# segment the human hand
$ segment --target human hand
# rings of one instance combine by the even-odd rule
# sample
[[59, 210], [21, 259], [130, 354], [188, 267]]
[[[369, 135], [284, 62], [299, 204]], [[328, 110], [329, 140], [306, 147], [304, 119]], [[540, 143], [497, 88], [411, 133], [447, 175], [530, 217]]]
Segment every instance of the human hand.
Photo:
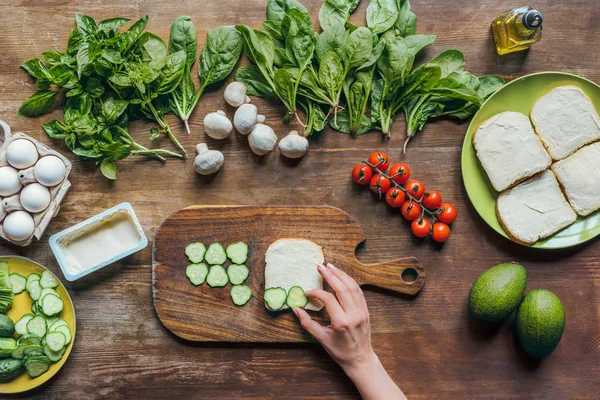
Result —
[[318, 270], [323, 277], [335, 292], [336, 296], [319, 288], [305, 292], [307, 297], [317, 299], [324, 303], [331, 320], [331, 325], [323, 326], [313, 320], [305, 310], [300, 308], [294, 308], [293, 311], [299, 319], [302, 326], [324, 347], [327, 352], [353, 380], [364, 368], [371, 368], [380, 363], [373, 349], [371, 343], [371, 331], [369, 315], [365, 297], [359, 285], [348, 275], [331, 264], [327, 264], [327, 266], [319, 265]]

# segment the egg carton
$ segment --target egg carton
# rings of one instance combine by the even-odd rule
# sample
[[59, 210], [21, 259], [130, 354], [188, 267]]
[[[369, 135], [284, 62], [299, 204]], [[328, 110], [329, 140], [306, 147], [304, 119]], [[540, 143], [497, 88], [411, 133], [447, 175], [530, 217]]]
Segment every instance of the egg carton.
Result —
[[[55, 186], [49, 188], [51, 199], [50, 204], [44, 211], [37, 213], [30, 213], [34, 221], [34, 231], [30, 237], [22, 241], [12, 241], [6, 235], [0, 222], [0, 237], [14, 244], [21, 246], [27, 246], [35, 239], [40, 240], [53, 217], [57, 215], [60, 209], [60, 205], [64, 197], [71, 186], [71, 184], [68, 178], [73, 166], [70, 161], [62, 155], [44, 144], [23, 133], [19, 132], [11, 134], [10, 126], [3, 121], [0, 121], [0, 167], [6, 166], [10, 166], [6, 158], [6, 150], [12, 141], [19, 139], [26, 139], [32, 142], [36, 147], [40, 157], [54, 155], [64, 162], [66, 169], [66, 175], [62, 182]], [[22, 207], [20, 203], [19, 193], [5, 198], [0, 197], [0, 207], [4, 207], [8, 213], [21, 210], [25, 211]], [[34, 167], [19, 170], [19, 179], [24, 186], [36, 182], [34, 171]]]

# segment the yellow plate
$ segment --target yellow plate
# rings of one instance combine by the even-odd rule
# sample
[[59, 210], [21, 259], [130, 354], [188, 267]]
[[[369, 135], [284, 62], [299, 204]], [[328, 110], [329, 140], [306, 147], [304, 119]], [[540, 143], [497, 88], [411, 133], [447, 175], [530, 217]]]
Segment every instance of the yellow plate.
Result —
[[[572, 74], [556, 72], [543, 72], [529, 75], [516, 79], [507, 84], [491, 96], [481, 107], [474, 117], [470, 124], [463, 144], [461, 161], [463, 181], [470, 200], [474, 207], [487, 224], [504, 237], [509, 238], [498, 220], [496, 213], [496, 199], [498, 194], [492, 187], [485, 172], [479, 162], [472, 144], [472, 138], [478, 126], [486, 120], [499, 113], [506, 111], [516, 111], [528, 115], [537, 99], [549, 91], [559, 86], [572, 85], [581, 88], [591, 99], [597, 110], [600, 110], [600, 86], [584, 78]], [[579, 245], [600, 235], [600, 210], [585, 217], [578, 217], [575, 223], [550, 237], [535, 243], [531, 247], [546, 249], [553, 249], [564, 248]]]
[[[43, 384], [52, 378], [60, 369], [66, 361], [71, 351], [75, 339], [76, 327], [75, 313], [72, 301], [66, 289], [57, 277], [53, 275], [58, 283], [57, 291], [64, 303], [64, 308], [59, 317], [66, 321], [70, 326], [72, 333], [72, 339], [67, 348], [61, 360], [52, 364], [47, 372], [32, 380], [25, 371], [15, 379], [6, 383], [0, 383], [0, 393], [4, 394], [24, 392], [35, 388]], [[7, 261], [9, 265], [9, 273], [17, 273], [25, 277], [32, 273], [41, 273], [45, 270], [52, 273], [44, 267], [26, 258], [15, 256], [1, 256], [0, 261]], [[26, 290], [15, 296], [11, 309], [8, 311], [7, 316], [15, 322], [23, 315], [31, 312], [32, 300]], [[15, 334], [15, 339], [19, 336]]]

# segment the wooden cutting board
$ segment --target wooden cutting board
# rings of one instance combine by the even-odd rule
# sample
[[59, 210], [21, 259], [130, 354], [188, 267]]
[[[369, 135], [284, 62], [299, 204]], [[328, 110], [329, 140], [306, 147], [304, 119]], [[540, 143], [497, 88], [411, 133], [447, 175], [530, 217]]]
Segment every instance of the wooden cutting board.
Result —
[[[271, 243], [280, 238], [304, 238], [315, 242], [323, 248], [325, 262], [329, 262], [348, 273], [362, 286], [373, 286], [389, 290], [391, 295], [398, 293], [411, 296], [416, 295], [423, 287], [425, 280], [423, 267], [416, 258], [410, 257], [379, 264], [364, 265], [358, 261], [355, 255], [356, 246], [366, 239], [363, 230], [353, 218], [340, 209], [324, 206], [309, 207], [265, 206], [192, 206], [174, 213], [160, 227], [155, 237], [153, 248], [153, 293], [154, 307], [163, 325], [177, 336], [190, 341], [215, 342], [309, 342], [314, 340], [300, 327], [291, 311], [272, 313], [266, 310], [263, 304], [265, 253]], [[206, 284], [196, 287], [191, 284], [185, 275], [185, 268], [189, 263], [184, 253], [185, 245], [198, 241], [207, 245], [216, 241], [226, 246], [239, 240], [249, 244], [249, 257], [246, 263], [251, 273], [245, 284], [252, 289], [253, 297], [244, 307], [238, 307], [233, 304], [229, 295], [231, 284], [223, 288], [211, 288]], [[327, 317], [325, 310], [312, 314], [317, 321], [326, 322]], [[414, 278], [412, 282], [405, 281], [410, 276]], [[331, 290], [326, 284], [325, 290]]]

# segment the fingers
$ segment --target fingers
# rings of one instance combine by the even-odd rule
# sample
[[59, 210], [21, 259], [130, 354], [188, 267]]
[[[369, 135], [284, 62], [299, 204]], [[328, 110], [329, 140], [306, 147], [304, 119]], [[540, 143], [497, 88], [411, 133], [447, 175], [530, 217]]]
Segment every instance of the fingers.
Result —
[[302, 327], [314, 337], [317, 341], [321, 342], [325, 337], [325, 328], [311, 318], [309, 314], [305, 310], [301, 308], [293, 308], [292, 310], [299, 320]]
[[328, 269], [346, 285], [352, 296], [356, 306], [361, 306], [367, 309], [366, 299], [362, 290], [355, 280], [348, 275], [344, 272], [338, 269], [333, 265], [329, 263], [327, 265]]
[[326, 309], [329, 315], [333, 326], [347, 326], [347, 320], [346, 315], [335, 296], [332, 294], [321, 289], [314, 289], [306, 292], [305, 295], [310, 298], [315, 298], [319, 300], [324, 303]]
[[346, 312], [350, 312], [361, 303], [356, 304], [350, 291], [350, 289], [335, 273], [335, 267], [328, 263], [327, 268], [320, 264], [318, 267], [319, 272], [335, 292], [344, 311]]

